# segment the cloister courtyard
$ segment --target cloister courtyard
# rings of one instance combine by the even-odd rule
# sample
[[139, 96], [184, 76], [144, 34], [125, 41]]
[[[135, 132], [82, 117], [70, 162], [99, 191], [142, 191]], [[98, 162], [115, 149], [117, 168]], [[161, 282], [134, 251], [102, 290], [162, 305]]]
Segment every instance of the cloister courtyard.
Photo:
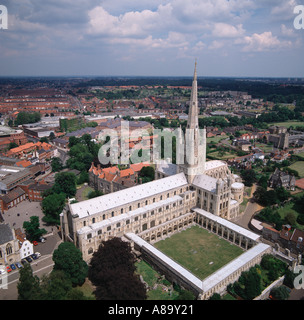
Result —
[[170, 237], [153, 244], [156, 248], [178, 263], [200, 279], [204, 279], [234, 259], [241, 255], [244, 251], [243, 249], [233, 244], [213, 233], [209, 232], [209, 231], [198, 226], [192, 226], [192, 227], [175, 234]]

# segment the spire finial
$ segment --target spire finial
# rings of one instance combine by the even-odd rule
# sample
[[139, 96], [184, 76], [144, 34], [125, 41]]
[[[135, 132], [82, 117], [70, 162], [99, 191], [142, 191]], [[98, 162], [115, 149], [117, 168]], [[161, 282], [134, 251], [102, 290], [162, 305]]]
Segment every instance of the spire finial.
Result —
[[194, 80], [197, 80], [197, 60], [195, 57], [195, 65], [194, 76]]

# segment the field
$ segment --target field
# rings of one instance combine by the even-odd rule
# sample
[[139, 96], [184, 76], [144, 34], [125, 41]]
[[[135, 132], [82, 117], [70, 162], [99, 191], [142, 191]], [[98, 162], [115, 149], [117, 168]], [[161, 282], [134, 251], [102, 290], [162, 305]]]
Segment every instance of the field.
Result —
[[214, 152], [208, 153], [207, 157], [211, 157], [215, 159], [221, 160], [225, 160], [232, 159], [236, 157], [237, 157], [237, 155], [232, 153], [226, 152], [228, 151], [226, 151], [223, 156], [220, 151], [216, 151]]
[[154, 246], [168, 256], [187, 269], [196, 276], [201, 279], [205, 278], [243, 253], [243, 249], [231, 244], [225, 240], [197, 226], [191, 228], [176, 234], [164, 240], [157, 242]]
[[304, 122], [296, 121], [289, 121], [285, 122], [273, 123], [270, 125], [283, 126], [289, 128], [291, 126], [293, 126], [295, 128], [297, 126], [304, 126]]
[[290, 168], [297, 171], [299, 174], [300, 178], [304, 178], [304, 161], [298, 161], [289, 166], [289, 168]]

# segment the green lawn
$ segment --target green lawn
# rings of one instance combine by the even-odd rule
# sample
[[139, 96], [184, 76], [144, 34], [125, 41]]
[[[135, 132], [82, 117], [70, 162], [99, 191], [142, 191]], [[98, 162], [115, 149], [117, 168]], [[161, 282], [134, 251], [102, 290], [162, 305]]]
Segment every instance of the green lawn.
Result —
[[147, 262], [142, 260], [136, 263], [137, 273], [141, 275], [150, 288], [147, 293], [147, 300], [173, 300], [178, 297], [179, 293], [174, 290], [171, 291], [167, 289], [172, 285], [166, 280], [162, 279], [160, 274], [155, 271]]
[[236, 157], [237, 157], [237, 155], [232, 153], [226, 152], [225, 152], [223, 156], [222, 154], [221, 156], [220, 151], [218, 151], [214, 152], [208, 153], [207, 157], [209, 156], [217, 159], [222, 160], [232, 159]]
[[220, 141], [224, 139], [226, 139], [229, 137], [226, 135], [222, 135], [224, 136], [218, 135], [220, 136], [216, 136], [208, 138], [207, 137], [207, 142], [208, 144], [212, 143], [216, 144]]
[[304, 122], [296, 121], [286, 121], [288, 122], [283, 122], [273, 123], [270, 125], [283, 126], [289, 128], [291, 126], [295, 127], [298, 126], [304, 126]]
[[290, 168], [297, 171], [298, 172], [300, 177], [303, 178], [304, 176], [304, 161], [298, 161], [293, 164], [288, 167]]
[[164, 240], [157, 242], [154, 246], [187, 269], [202, 280], [243, 253], [243, 249], [231, 244], [227, 241], [197, 226], [191, 228], [176, 234]]

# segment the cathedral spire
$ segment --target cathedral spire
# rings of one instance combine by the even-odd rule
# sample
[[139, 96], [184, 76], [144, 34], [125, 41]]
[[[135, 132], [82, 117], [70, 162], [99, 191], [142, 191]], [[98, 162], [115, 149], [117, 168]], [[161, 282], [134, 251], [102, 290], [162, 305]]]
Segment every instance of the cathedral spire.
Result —
[[190, 102], [189, 110], [188, 115], [188, 119], [187, 128], [193, 129], [197, 129], [198, 127], [198, 109], [197, 90], [197, 63], [195, 60], [195, 67], [193, 80], [192, 84], [192, 88]]

